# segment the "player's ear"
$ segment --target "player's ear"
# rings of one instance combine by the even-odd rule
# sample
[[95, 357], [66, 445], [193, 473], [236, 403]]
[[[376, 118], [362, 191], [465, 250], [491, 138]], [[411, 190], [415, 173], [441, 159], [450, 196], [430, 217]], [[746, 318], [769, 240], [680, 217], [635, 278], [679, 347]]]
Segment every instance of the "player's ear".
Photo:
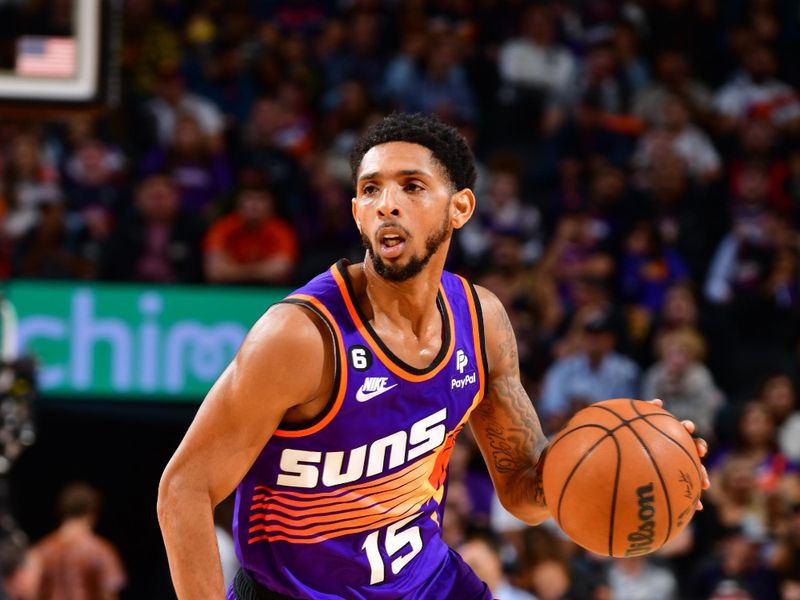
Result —
[[358, 216], [358, 207], [357, 200], [355, 197], [351, 199], [351, 208], [353, 217], [359, 231], [361, 234], [361, 225], [360, 220]]
[[476, 200], [472, 190], [468, 188], [464, 188], [454, 194], [451, 198], [450, 208], [451, 212], [451, 221], [455, 229], [460, 229], [470, 218], [474, 212]]

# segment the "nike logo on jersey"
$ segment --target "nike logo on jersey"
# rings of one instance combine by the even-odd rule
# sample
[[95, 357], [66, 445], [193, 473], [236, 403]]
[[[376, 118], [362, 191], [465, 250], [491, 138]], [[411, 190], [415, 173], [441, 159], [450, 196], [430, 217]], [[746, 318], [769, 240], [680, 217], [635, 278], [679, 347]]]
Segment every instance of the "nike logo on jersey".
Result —
[[396, 387], [398, 383], [387, 387], [388, 377], [366, 377], [362, 385], [358, 390], [356, 394], [356, 400], [359, 402], [366, 402]]

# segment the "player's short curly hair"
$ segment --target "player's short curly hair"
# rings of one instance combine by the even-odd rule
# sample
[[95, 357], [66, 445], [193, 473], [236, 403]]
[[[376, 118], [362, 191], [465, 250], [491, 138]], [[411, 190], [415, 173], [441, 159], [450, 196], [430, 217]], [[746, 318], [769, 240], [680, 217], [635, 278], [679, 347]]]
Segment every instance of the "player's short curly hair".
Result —
[[421, 145], [429, 149], [433, 157], [443, 168], [446, 175], [456, 190], [475, 187], [476, 171], [473, 154], [465, 139], [455, 128], [444, 123], [434, 117], [418, 114], [392, 113], [368, 129], [357, 142], [351, 153], [350, 159], [353, 181], [356, 182], [358, 169], [364, 156], [372, 147], [389, 142], [407, 142]]

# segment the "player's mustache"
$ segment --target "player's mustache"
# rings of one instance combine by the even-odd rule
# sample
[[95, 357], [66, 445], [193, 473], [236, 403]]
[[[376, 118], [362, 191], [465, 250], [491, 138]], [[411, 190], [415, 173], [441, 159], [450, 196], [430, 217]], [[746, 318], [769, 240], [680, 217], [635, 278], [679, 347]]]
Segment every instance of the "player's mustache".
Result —
[[406, 239], [412, 237], [411, 232], [398, 223], [394, 222], [387, 222], [380, 225], [375, 232], [375, 238], [379, 237], [382, 231], [386, 229], [394, 229], [402, 233]]

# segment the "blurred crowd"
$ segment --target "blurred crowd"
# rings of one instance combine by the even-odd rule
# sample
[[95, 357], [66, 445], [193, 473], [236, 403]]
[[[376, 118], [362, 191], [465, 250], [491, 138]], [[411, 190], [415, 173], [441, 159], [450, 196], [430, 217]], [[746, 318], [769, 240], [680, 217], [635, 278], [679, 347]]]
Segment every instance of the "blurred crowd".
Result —
[[113, 110], [38, 121], [0, 118], [0, 276], [249, 285], [303, 283], [341, 257], [359, 261], [364, 255], [350, 213], [349, 151], [364, 128], [394, 110], [434, 114], [458, 128], [474, 147], [479, 169], [477, 215], [454, 239], [449, 266], [499, 295], [517, 332], [523, 379], [548, 434], [586, 403], [613, 397], [659, 397], [678, 418], [691, 418], [712, 447], [707, 463], [713, 484], [690, 528], [654, 556], [612, 562], [583, 552], [552, 527], [525, 528], [502, 511], [468, 432], [452, 456], [445, 535], [502, 598], [800, 600], [800, 407], [797, 394], [800, 299], [800, 2], [796, 0], [412, 0], [268, 1], [244, 0], [127, 0], [124, 4], [121, 104]]

